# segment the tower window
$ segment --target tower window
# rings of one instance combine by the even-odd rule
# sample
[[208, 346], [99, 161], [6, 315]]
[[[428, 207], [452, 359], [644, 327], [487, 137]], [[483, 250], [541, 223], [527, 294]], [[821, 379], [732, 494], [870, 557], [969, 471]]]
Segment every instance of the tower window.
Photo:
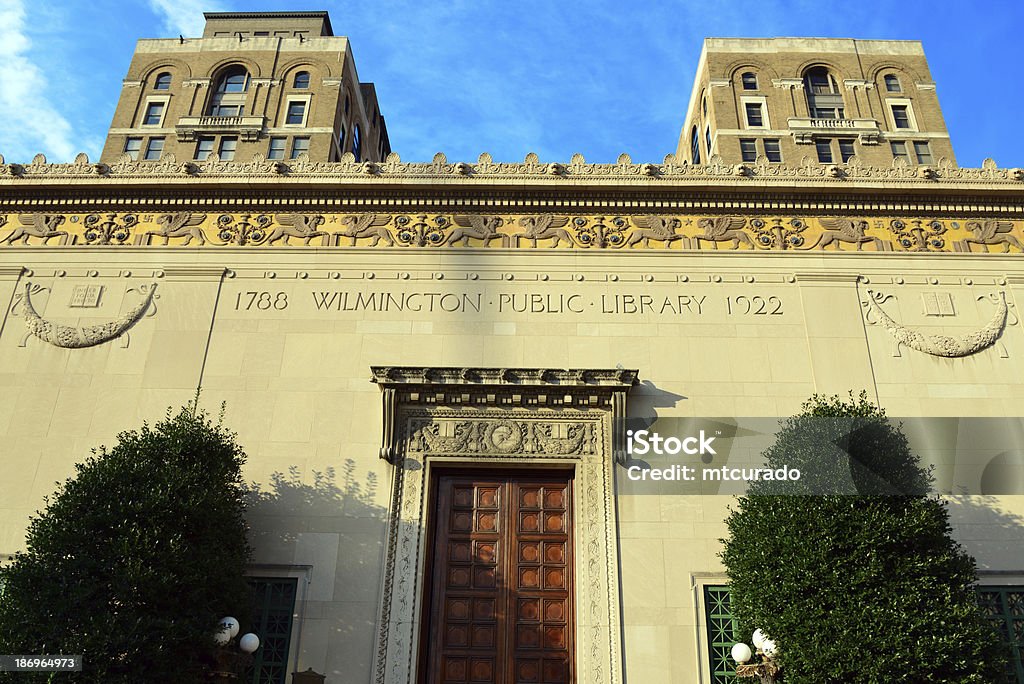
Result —
[[769, 162], [781, 162], [780, 140], [776, 139], [765, 139], [763, 143], [765, 155]]
[[169, 90], [171, 85], [172, 77], [169, 72], [161, 72], [156, 78], [154, 84], [154, 90]]
[[693, 125], [691, 137], [691, 159], [694, 164], [701, 164], [700, 147], [700, 141], [698, 131], [696, 126]]
[[350, 110], [350, 97], [347, 93], [346, 96], [344, 104], [344, 112], [347, 116]]
[[361, 162], [361, 136], [360, 127], [358, 124], [354, 127], [352, 139], [352, 151], [355, 157], [356, 162]]
[[214, 149], [215, 138], [211, 137], [200, 137], [197, 142], [195, 154], [195, 159], [201, 161], [207, 159]]
[[308, 153], [310, 144], [310, 137], [294, 137], [292, 143], [292, 151], [290, 157], [292, 159], [296, 158], [303, 153]]
[[144, 157], [145, 160], [159, 160], [162, 154], [164, 143], [164, 137], [155, 137], [149, 139], [146, 149]]
[[310, 73], [305, 71], [300, 71], [294, 76], [293, 87], [296, 89], [305, 89], [309, 88], [310, 82]]
[[745, 108], [747, 123], [748, 127], [764, 127], [762, 107], [760, 103], [748, 103], [745, 104]]
[[758, 88], [757, 77], [755, 73], [751, 72], [746, 72], [741, 75], [742, 86], [743, 90], [757, 90]]
[[147, 106], [143, 119], [143, 125], [149, 125], [156, 126], [161, 124], [165, 107], [165, 102], [150, 102]]
[[830, 139], [816, 139], [815, 144], [819, 164], [820, 163], [832, 163], [833, 159]]
[[901, 84], [897, 76], [893, 74], [888, 74], [884, 76], [884, 81], [887, 92], [902, 92]]
[[284, 158], [286, 146], [286, 138], [282, 137], [271, 137], [269, 143], [267, 158], [272, 160]]
[[141, 150], [142, 138], [140, 137], [130, 137], [125, 140], [124, 153], [129, 155], [133, 161], [138, 160], [139, 154]]
[[891, 109], [895, 128], [900, 129], [907, 129], [911, 128], [907, 105], [891, 105]]
[[249, 82], [248, 73], [240, 67], [235, 67], [223, 76], [217, 92], [232, 93], [241, 93], [247, 91]]
[[890, 145], [894, 158], [901, 158], [909, 162], [909, 157], [906, 142], [900, 141], [892, 141]]
[[710, 157], [712, 146], [712, 139], [710, 130], [710, 126], [705, 128], [705, 141], [707, 151]]
[[290, 101], [287, 106], [287, 110], [285, 123], [289, 125], [301, 125], [305, 123], [306, 105], [306, 101]]
[[742, 161], [747, 162], [755, 162], [757, 154], [756, 149], [756, 139], [740, 139], [739, 142], [741, 151]]
[[812, 118], [823, 119], [841, 119], [845, 117], [844, 102], [835, 79], [825, 66], [819, 66], [809, 69], [804, 76], [804, 82], [809, 114]]
[[228, 161], [233, 160], [236, 152], [238, 139], [235, 137], [224, 137], [221, 140], [218, 152], [220, 159], [224, 161]]
[[237, 65], [224, 70], [211, 97], [208, 114], [214, 116], [239, 116], [243, 114], [245, 101], [249, 83], [249, 76], [244, 67]]
[[838, 141], [841, 161], [845, 163], [855, 155], [854, 140], [852, 139], [839, 139]]
[[918, 164], [932, 164], [933, 160], [928, 141], [915, 141], [913, 145]]

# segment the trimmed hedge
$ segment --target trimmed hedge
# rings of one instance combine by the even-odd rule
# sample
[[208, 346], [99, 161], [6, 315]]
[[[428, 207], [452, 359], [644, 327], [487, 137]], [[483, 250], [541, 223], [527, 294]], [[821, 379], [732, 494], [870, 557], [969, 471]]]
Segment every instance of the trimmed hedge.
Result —
[[[4, 586], [0, 607], [0, 654], [84, 655], [84, 672], [58, 674], [57, 682], [176, 684], [201, 681], [215, 649], [212, 637], [220, 618], [228, 614], [246, 620], [252, 599], [243, 574], [251, 554], [246, 538], [241, 470], [245, 455], [230, 433], [190, 405], [155, 425], [120, 434], [113, 449], [101, 448], [76, 468], [77, 475], [60, 486], [45, 510], [30, 520], [26, 548], [0, 576]], [[18, 673], [3, 681], [48, 681], [49, 675]]]
[[[769, 467], [794, 466], [802, 471], [800, 482], [755, 482], [726, 520], [730, 535], [721, 554], [730, 579], [732, 607], [744, 636], [761, 627], [777, 644], [785, 684], [818, 684], [860, 682], [929, 682], [992, 684], [1005, 681], [1005, 657], [1000, 638], [977, 608], [975, 561], [950, 536], [951, 529], [945, 503], [927, 492], [932, 480], [898, 428], [886, 422], [885, 414], [862, 394], [859, 398], [813, 397], [803, 405], [802, 412], [784, 423], [775, 443], [765, 454]], [[832, 493], [812, 496], [809, 491]]]

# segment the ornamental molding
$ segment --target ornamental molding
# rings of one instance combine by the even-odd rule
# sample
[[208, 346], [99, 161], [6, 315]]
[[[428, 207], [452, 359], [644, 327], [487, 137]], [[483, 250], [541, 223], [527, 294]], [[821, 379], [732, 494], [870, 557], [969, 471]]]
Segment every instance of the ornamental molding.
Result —
[[780, 78], [771, 80], [773, 87], [780, 88], [788, 88], [802, 90], [804, 87], [804, 83], [803, 79], [797, 78]]
[[705, 181], [709, 179], [743, 179], [777, 183], [819, 181], [838, 185], [851, 182], [917, 183], [926, 186], [945, 183], [1011, 184], [1024, 182], [1024, 169], [999, 169], [993, 160], [987, 158], [981, 168], [957, 167], [952, 161], [942, 158], [930, 174], [920, 175], [919, 167], [908, 165], [903, 159], [895, 159], [889, 167], [875, 167], [862, 164], [855, 158], [843, 165], [822, 165], [808, 157], [798, 165], [771, 164], [765, 159], [745, 166], [743, 174], [716, 154], [705, 164], [690, 164], [670, 154], [660, 163], [634, 163], [628, 154], [621, 154], [614, 164], [590, 164], [578, 153], [567, 163], [542, 163], [535, 153], [529, 153], [522, 163], [494, 162], [490, 154], [482, 153], [475, 163], [449, 162], [443, 153], [436, 154], [431, 162], [403, 162], [397, 153], [390, 153], [384, 162], [356, 162], [351, 152], [346, 152], [338, 162], [312, 161], [305, 153], [292, 161], [269, 160], [259, 152], [248, 161], [222, 161], [214, 155], [203, 161], [178, 161], [171, 153], [156, 161], [133, 160], [125, 154], [111, 164], [92, 164], [86, 154], [79, 154], [72, 163], [49, 163], [41, 153], [28, 164], [7, 163], [0, 156], [0, 182], [11, 183], [34, 179], [42, 180], [93, 177], [107, 181], [158, 178], [168, 180], [179, 178], [190, 182], [237, 177], [253, 180], [260, 178], [359, 180], [370, 183], [399, 179], [435, 181], [439, 179], [494, 180], [534, 180], [541, 184], [554, 184], [575, 181], [597, 182], [608, 181], [655, 184], [667, 181]]
[[[403, 432], [399, 424], [401, 407], [472, 407], [476, 410], [493, 407], [556, 411], [573, 410], [593, 410], [610, 412], [613, 422], [613, 457], [619, 463], [625, 462], [625, 436], [621, 425], [625, 418], [626, 396], [637, 381], [638, 371], [627, 369], [480, 368], [468, 367], [391, 367], [373, 366], [371, 380], [381, 388], [384, 425], [379, 456], [395, 465], [408, 445], [409, 434]], [[541, 454], [550, 449], [561, 454], [558, 438], [542, 427], [540, 432], [517, 426], [524, 444], [531, 445], [528, 453]], [[466, 424], [458, 433], [466, 438], [466, 444], [480, 444], [488, 433], [487, 428]], [[422, 436], [428, 446], [437, 447], [440, 442], [431, 442], [429, 436]], [[576, 434], [565, 439], [576, 439]]]
[[[893, 356], [900, 356], [899, 348], [903, 346], [928, 355], [947, 358], [960, 358], [975, 354], [991, 347], [1001, 338], [1008, 321], [1008, 307], [1005, 292], [1001, 291], [979, 296], [977, 300], [987, 299], [993, 303], [996, 309], [990, 321], [981, 329], [957, 336], [930, 334], [899, 324], [884, 311], [880, 306], [894, 296], [868, 289], [866, 300], [861, 302], [865, 309], [865, 321], [871, 325], [880, 325], [889, 332], [896, 344]], [[1003, 349], [1000, 354], [1004, 359], [1007, 355]]]
[[847, 79], [843, 81], [844, 85], [849, 91], [857, 88], [868, 89], [873, 89], [876, 85], [871, 81], [860, 79]]
[[[576, 576], [576, 681], [587, 684], [620, 684], [622, 675], [615, 506], [612, 496], [614, 484], [614, 432], [623, 422], [616, 411], [599, 406], [566, 406], [543, 409], [501, 402], [508, 388], [537, 399], [539, 392], [591, 387], [577, 380], [578, 371], [557, 369], [373, 368], [373, 378], [386, 394], [420, 384], [425, 396], [437, 388], [452, 389], [469, 384], [484, 391], [482, 401], [436, 407], [410, 397], [402, 403], [385, 401], [384, 426], [397, 434], [381, 603], [378, 615], [374, 663], [374, 684], [411, 684], [423, 678], [418, 671], [420, 633], [423, 623], [423, 592], [430, 475], [434, 466], [455, 464], [512, 467], [557, 464], [574, 469]], [[595, 386], [616, 392], [623, 400], [636, 371], [605, 370], [591, 369], [590, 381], [609, 383]]]
[[[287, 248], [292, 247], [410, 249], [525, 249], [733, 251], [949, 253], [1024, 253], [1024, 220], [981, 218], [976, 214], [960, 219], [905, 217], [747, 214], [676, 213], [606, 214], [537, 214], [474, 212], [468, 213], [319, 212], [257, 213], [227, 213], [176, 210], [171, 212], [49, 213], [0, 214], [0, 250], [16, 246], [119, 247]], [[971, 206], [976, 211], [991, 211], [990, 207]]]

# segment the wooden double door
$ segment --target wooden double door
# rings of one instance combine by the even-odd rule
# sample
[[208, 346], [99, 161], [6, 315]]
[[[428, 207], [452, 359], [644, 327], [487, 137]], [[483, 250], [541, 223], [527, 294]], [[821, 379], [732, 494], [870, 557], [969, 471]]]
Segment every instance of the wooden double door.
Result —
[[572, 472], [465, 471], [461, 474], [441, 473], [434, 478], [432, 543], [428, 552], [423, 648], [423, 681], [432, 684], [566, 684], [574, 681], [574, 629]]

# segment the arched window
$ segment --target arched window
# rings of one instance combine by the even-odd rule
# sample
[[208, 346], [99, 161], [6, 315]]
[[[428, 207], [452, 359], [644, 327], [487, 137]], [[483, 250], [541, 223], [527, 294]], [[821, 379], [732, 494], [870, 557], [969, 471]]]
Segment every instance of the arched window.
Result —
[[887, 92], [902, 92], [901, 84], [897, 76], [893, 74], [886, 74], [884, 77], [884, 81]]
[[697, 127], [693, 125], [691, 136], [691, 159], [694, 164], [701, 164], [700, 149], [700, 139]]
[[705, 97], [702, 93], [702, 113], [704, 118], [708, 117], [707, 116], [707, 101], [706, 96]]
[[172, 82], [172, 75], [168, 72], [163, 72], [156, 76], [154, 83], [154, 90], [169, 90]]
[[344, 112], [347, 116], [348, 115], [350, 108], [350, 98], [348, 94], [346, 94], [344, 105]]
[[845, 119], [845, 112], [843, 98], [835, 79], [825, 66], [816, 66], [807, 70], [804, 75], [804, 83], [810, 117], [817, 119]]
[[361, 162], [361, 138], [360, 127], [357, 123], [353, 130], [352, 141], [352, 150], [356, 162]]
[[309, 88], [310, 82], [310, 74], [306, 71], [301, 71], [297, 73], [296, 72], [293, 83], [293, 88], [298, 89], [305, 89]]
[[757, 90], [758, 88], [757, 77], [755, 73], [751, 72], [744, 72], [741, 77], [742, 85], [743, 90]]
[[241, 116], [244, 112], [244, 108], [249, 82], [249, 75], [246, 69], [240, 65], [234, 65], [223, 71], [217, 80], [217, 84], [211, 97], [208, 114], [214, 116]]

